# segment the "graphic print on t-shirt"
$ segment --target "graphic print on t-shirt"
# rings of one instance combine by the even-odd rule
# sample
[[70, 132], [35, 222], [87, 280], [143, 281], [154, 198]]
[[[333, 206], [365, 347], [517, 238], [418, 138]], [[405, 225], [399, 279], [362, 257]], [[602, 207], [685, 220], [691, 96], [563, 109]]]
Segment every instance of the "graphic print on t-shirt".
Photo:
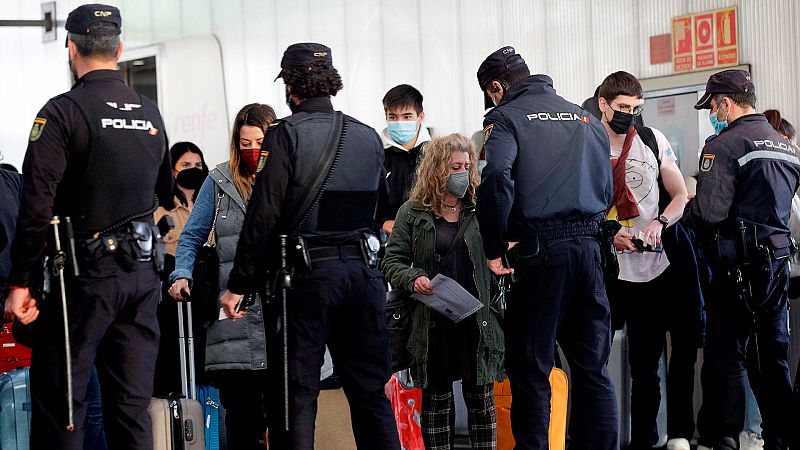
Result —
[[633, 194], [636, 201], [637, 205], [641, 204], [652, 193], [656, 183], [657, 177], [657, 168], [648, 162], [635, 159], [629, 157], [626, 161], [626, 183]]

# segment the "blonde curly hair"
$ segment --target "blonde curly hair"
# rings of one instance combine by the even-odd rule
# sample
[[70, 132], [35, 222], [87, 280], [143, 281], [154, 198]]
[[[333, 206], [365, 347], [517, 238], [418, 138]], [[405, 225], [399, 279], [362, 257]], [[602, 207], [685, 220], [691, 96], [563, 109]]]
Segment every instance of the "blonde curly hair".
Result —
[[469, 176], [469, 186], [464, 198], [474, 202], [476, 190], [480, 180], [473, 144], [470, 139], [457, 133], [446, 136], [434, 138], [424, 146], [424, 156], [418, 167], [416, 183], [410, 195], [410, 200], [418, 202], [431, 211], [435, 217], [440, 217], [444, 204], [444, 200], [447, 193], [446, 185], [450, 172], [450, 165], [453, 153], [463, 152], [468, 154], [470, 166], [468, 170]]

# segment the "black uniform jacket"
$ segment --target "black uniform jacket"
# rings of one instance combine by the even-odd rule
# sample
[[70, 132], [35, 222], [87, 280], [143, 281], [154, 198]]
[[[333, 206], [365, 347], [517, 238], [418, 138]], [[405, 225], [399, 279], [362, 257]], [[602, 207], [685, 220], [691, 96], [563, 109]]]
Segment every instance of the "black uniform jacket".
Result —
[[732, 233], [739, 219], [757, 225], [757, 238], [761, 240], [775, 233], [789, 233], [789, 220], [793, 196], [798, 187], [800, 176], [800, 161], [797, 148], [779, 135], [771, 126], [762, 114], [751, 114], [736, 119], [715, 138], [707, 142], [700, 158], [696, 197], [689, 203], [684, 214], [684, 221], [698, 232], [700, 238], [704, 240], [719, 229], [724, 236]]
[[[89, 125], [80, 108], [73, 100], [65, 95], [60, 95], [48, 101], [38, 114], [31, 133], [22, 169], [23, 189], [15, 239], [11, 248], [12, 268], [10, 286], [29, 286], [33, 274], [41, 269], [41, 260], [45, 246], [48, 225], [54, 215], [69, 215], [68, 204], [81, 201], [76, 196], [76, 187], [85, 174], [93, 137]], [[96, 70], [86, 74], [73, 85], [72, 90], [87, 89], [105, 101], [122, 108], [127, 104], [138, 104], [146, 100], [125, 85], [116, 70]], [[129, 176], [133, 178], [141, 177], [140, 170], [157, 170], [158, 174], [154, 192], [164, 207], [172, 202], [173, 175], [165, 140], [160, 167], [151, 168], [145, 164], [131, 165]], [[116, 205], [113, 212], [109, 211], [109, 216], [136, 213], [128, 203], [139, 202], [138, 198], [131, 195]], [[99, 171], [91, 176], [103, 177], [104, 173]], [[152, 194], [147, 194], [150, 200], [152, 204]]]
[[611, 201], [613, 190], [610, 166], [608, 162], [609, 141], [607, 133], [599, 121], [588, 112], [558, 96], [552, 86], [552, 81], [547, 75], [533, 75], [514, 84], [504, 96], [500, 104], [485, 115], [484, 124], [485, 147], [487, 164], [482, 173], [482, 181], [478, 189], [476, 213], [480, 224], [487, 258], [493, 259], [503, 255], [509, 241], [525, 241], [527, 225], [544, 222], [558, 222], [573, 223], [604, 213]]
[[[289, 199], [297, 196], [303, 187], [298, 180], [304, 178], [314, 161], [309, 161], [302, 148], [295, 148], [286, 123], [280, 122], [270, 127], [264, 141], [264, 149], [269, 151], [269, 155], [256, 180], [237, 247], [236, 255], [227, 286], [231, 292], [242, 294], [255, 289], [267, 266], [273, 264], [278, 252], [278, 234], [286, 233], [287, 217], [296, 214]], [[334, 229], [343, 231], [333, 232], [301, 232], [309, 246], [327, 246], [357, 243], [361, 232], [379, 226], [375, 221], [376, 210], [383, 208], [387, 199], [386, 172], [383, 166], [383, 148], [376, 132], [371, 128], [346, 115], [347, 130], [343, 152], [354, 151], [342, 157], [343, 161], [364, 158], [364, 164], [357, 163], [349, 165], [341, 160], [334, 173], [331, 184], [336, 184], [336, 180], [342, 178], [356, 179], [376, 175], [377, 188], [372, 191], [372, 200], [362, 200], [358, 192], [339, 192], [340, 205], [334, 205], [322, 198], [312, 210], [318, 211], [318, 217], [325, 216], [327, 222], [334, 222]], [[295, 107], [293, 116], [304, 113], [312, 114], [317, 113], [333, 114], [334, 110], [329, 97], [312, 97]], [[363, 205], [371, 210], [359, 211], [360, 215], [366, 214], [370, 222], [364, 227], [338, 226], [352, 218], [352, 202]], [[359, 135], [365, 140], [354, 143], [349, 139]], [[330, 186], [324, 195], [334, 195]], [[314, 222], [313, 218], [306, 223]]]

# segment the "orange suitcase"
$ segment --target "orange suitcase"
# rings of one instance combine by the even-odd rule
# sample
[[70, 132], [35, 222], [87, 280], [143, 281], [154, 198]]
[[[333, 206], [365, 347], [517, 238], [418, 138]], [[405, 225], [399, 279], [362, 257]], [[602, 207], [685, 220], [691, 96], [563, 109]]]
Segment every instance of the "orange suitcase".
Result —
[[[565, 446], [567, 422], [568, 381], [565, 372], [555, 367], [550, 373], [550, 381], [552, 393], [549, 435], [549, 450], [564, 450]], [[512, 398], [509, 380], [495, 384], [495, 398], [497, 422], [497, 450], [513, 450], [515, 443], [511, 430], [510, 411]]]

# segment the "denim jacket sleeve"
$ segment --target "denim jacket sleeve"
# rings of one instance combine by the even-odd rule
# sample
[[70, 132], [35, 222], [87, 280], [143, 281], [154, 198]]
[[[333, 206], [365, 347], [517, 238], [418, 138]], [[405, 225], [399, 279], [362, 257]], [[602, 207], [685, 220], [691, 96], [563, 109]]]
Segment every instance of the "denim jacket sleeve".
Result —
[[176, 269], [170, 274], [169, 282], [174, 283], [179, 277], [192, 281], [192, 272], [198, 250], [207, 241], [212, 225], [216, 209], [215, 189], [213, 181], [209, 176], [204, 182], [199, 192], [191, 213], [179, 238], [176, 253]]

